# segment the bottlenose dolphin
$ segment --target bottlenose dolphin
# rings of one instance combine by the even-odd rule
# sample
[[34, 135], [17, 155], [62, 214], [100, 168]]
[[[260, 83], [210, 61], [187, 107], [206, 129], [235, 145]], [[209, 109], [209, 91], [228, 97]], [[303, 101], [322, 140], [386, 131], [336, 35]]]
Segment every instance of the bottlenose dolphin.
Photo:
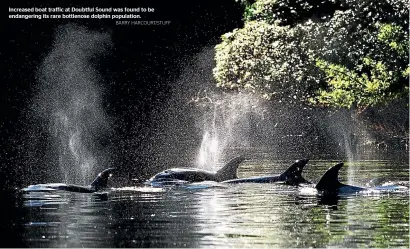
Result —
[[245, 160], [245, 156], [240, 156], [234, 158], [230, 161], [222, 168], [215, 172], [213, 172], [195, 168], [173, 168], [165, 170], [155, 175], [145, 182], [145, 184], [154, 185], [160, 185], [169, 184], [174, 185], [181, 184], [185, 184], [194, 182], [211, 181], [221, 182], [229, 179], [233, 179], [237, 178], [237, 169], [240, 163]]
[[363, 191], [369, 190], [382, 191], [393, 191], [405, 189], [407, 188], [403, 186], [390, 185], [388, 186], [379, 186], [371, 188], [367, 188], [363, 187], [349, 185], [340, 183], [338, 177], [339, 171], [344, 164], [343, 163], [339, 163], [334, 166], [328, 169], [324, 174], [316, 185], [316, 189], [320, 191], [325, 195], [349, 194], [356, 193]]
[[112, 176], [112, 172], [116, 169], [114, 168], [107, 168], [99, 174], [89, 186], [83, 186], [75, 185], [60, 183], [53, 183], [43, 184], [31, 185], [27, 187], [22, 189], [22, 191], [27, 192], [38, 192], [53, 191], [60, 190], [72, 192], [87, 193], [91, 193], [96, 192], [107, 187], [108, 179]]
[[340, 192], [347, 193], [354, 193], [362, 191], [366, 189], [366, 188], [348, 185], [340, 183], [338, 177], [339, 171], [344, 164], [343, 163], [339, 163], [334, 166], [328, 169], [323, 175], [319, 181], [315, 186], [317, 190], [321, 191], [325, 194], [335, 194]]
[[301, 176], [304, 166], [308, 163], [309, 159], [302, 159], [298, 160], [280, 175], [266, 176], [257, 177], [243, 178], [228, 180], [221, 182], [224, 183], [261, 183], [267, 183], [282, 182], [289, 185], [298, 185], [301, 183], [311, 183], [305, 179]]

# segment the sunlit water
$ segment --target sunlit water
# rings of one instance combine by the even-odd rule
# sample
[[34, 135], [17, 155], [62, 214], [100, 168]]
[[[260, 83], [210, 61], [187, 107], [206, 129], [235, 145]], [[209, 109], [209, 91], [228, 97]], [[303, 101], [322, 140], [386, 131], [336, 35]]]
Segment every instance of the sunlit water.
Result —
[[[318, 196], [311, 187], [297, 188], [289, 186], [270, 184], [248, 184], [222, 186], [218, 183], [209, 188], [199, 189], [173, 188], [169, 189], [135, 186], [113, 189], [105, 193], [97, 194], [85, 194], [57, 192], [24, 194], [22, 204], [17, 206], [19, 216], [14, 225], [23, 246], [34, 247], [234, 247], [399, 247], [409, 248], [409, 190], [392, 193], [376, 193], [342, 196], [337, 199], [324, 199]], [[396, 182], [402, 181], [408, 188], [409, 170], [407, 161], [381, 160], [377, 161], [360, 161], [351, 166], [356, 169], [354, 184], [364, 186], [373, 178], [385, 177]], [[291, 164], [291, 160], [251, 159], [240, 165], [239, 176], [244, 177], [279, 173]], [[311, 160], [305, 170], [305, 177], [314, 182], [337, 161], [325, 161]], [[348, 164], [341, 171], [341, 182], [347, 182]]]

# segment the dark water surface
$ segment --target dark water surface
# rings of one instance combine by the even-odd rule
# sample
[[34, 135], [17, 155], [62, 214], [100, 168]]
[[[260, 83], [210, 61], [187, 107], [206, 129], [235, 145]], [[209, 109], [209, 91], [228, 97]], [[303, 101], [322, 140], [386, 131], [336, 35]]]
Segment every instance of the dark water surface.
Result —
[[[409, 248], [409, 189], [392, 193], [368, 193], [329, 199], [320, 198], [312, 187], [297, 188], [283, 185], [247, 183], [249, 184], [221, 186], [216, 184], [209, 188], [199, 189], [186, 189], [182, 188], [166, 189], [137, 186], [119, 188], [100, 194], [88, 194], [57, 192], [24, 194], [22, 200], [15, 208], [16, 216], [12, 225], [15, 230], [14, 239], [20, 241], [18, 246], [39, 247], [234, 247], [404, 247]], [[398, 161], [393, 159], [375, 161], [363, 160], [348, 163], [341, 171], [341, 181], [347, 183], [349, 173], [352, 184], [364, 186], [372, 179], [382, 177], [408, 186], [409, 172], [408, 161]], [[291, 160], [262, 159], [258, 160], [251, 159], [244, 162], [239, 168], [239, 177], [246, 177], [279, 173], [291, 164]], [[336, 161], [311, 160], [305, 170], [305, 177], [314, 182]]]

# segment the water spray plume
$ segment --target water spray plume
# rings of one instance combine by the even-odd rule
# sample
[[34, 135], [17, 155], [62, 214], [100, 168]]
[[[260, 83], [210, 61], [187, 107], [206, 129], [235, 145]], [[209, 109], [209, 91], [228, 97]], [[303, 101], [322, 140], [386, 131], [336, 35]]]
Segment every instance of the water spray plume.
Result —
[[38, 71], [38, 78], [40, 82], [39, 101], [36, 112], [49, 124], [49, 133], [52, 138], [54, 150], [49, 152], [56, 155], [63, 180], [70, 183], [85, 184], [99, 170], [103, 167], [104, 157], [96, 150], [98, 137], [109, 127], [107, 118], [102, 107], [100, 79], [97, 71], [94, 66], [97, 56], [103, 54], [110, 43], [110, 38], [108, 34], [88, 30], [84, 27], [70, 24], [59, 27], [56, 31], [54, 42], [51, 50], [44, 59]]
[[263, 119], [263, 107], [261, 99], [251, 94], [237, 93], [215, 93], [211, 94], [205, 93], [205, 97], [197, 98], [197, 108], [201, 108], [202, 119], [198, 121], [202, 130], [203, 135], [198, 154], [197, 163], [198, 167], [210, 170], [217, 170], [216, 166], [233, 150], [243, 148], [248, 148], [252, 147], [251, 128], [250, 124], [254, 118]]

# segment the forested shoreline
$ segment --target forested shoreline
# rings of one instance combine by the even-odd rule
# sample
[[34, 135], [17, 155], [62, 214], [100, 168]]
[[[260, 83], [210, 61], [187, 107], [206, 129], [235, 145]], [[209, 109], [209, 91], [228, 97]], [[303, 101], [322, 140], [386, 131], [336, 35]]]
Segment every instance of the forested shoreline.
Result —
[[[257, 93], [272, 102], [303, 108], [326, 109], [330, 114], [339, 111], [345, 111], [357, 127], [363, 127], [371, 136], [372, 140], [361, 142], [381, 148], [395, 148], [408, 149], [409, 125], [408, 83], [410, 70], [408, 60], [409, 43], [408, 24], [409, 9], [407, 1], [393, 1], [389, 0], [377, 1], [342, 0], [308, 1], [286, 0], [262, 0], [252, 1], [242, 0], [244, 26], [224, 34], [221, 43], [215, 47], [216, 66], [212, 71], [218, 87], [229, 91], [250, 92]], [[353, 136], [360, 137], [360, 131], [352, 131]]]

